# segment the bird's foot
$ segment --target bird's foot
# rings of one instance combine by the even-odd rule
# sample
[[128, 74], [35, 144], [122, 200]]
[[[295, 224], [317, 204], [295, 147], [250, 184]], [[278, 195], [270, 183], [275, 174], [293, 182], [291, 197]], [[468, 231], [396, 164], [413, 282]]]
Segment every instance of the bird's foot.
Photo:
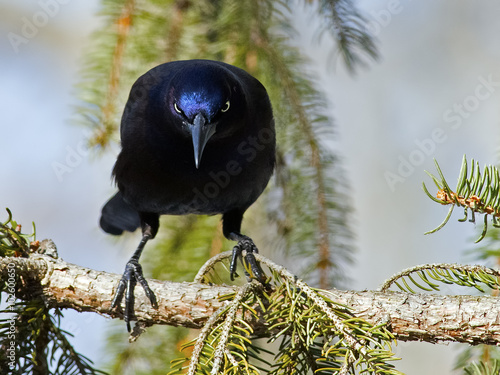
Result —
[[241, 258], [243, 264], [243, 257], [253, 275], [251, 276], [248, 272], [245, 266], [245, 273], [248, 278], [253, 278], [259, 281], [264, 284], [266, 280], [265, 274], [256, 259], [253, 253], [258, 253], [258, 250], [252, 239], [248, 237], [243, 235], [239, 235], [238, 242], [234, 247], [232, 251], [232, 256], [230, 266], [230, 274], [231, 280], [238, 276], [236, 272], [238, 258]]
[[156, 297], [154, 293], [150, 288], [146, 280], [143, 275], [142, 267], [136, 259], [131, 259], [126, 265], [123, 275], [119, 283], [114, 297], [112, 303], [112, 308], [119, 306], [125, 295], [125, 304], [124, 319], [126, 323], [128, 332], [131, 332], [130, 322], [134, 315], [134, 303], [135, 299], [134, 294], [134, 289], [138, 281], [144, 290], [146, 295], [150, 301], [153, 308], [158, 308]]

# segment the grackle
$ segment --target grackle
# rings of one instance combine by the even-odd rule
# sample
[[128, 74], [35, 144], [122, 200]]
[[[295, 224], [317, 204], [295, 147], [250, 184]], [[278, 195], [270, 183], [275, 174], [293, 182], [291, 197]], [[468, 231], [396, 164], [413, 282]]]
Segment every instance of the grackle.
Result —
[[134, 289], [137, 282], [141, 284], [153, 307], [157, 307], [156, 298], [143, 276], [139, 258], [147, 241], [155, 237], [159, 228], [159, 215], [222, 214], [224, 237], [237, 242], [233, 250], [230, 268], [231, 280], [236, 274], [236, 264], [243, 252], [256, 278], [263, 281], [264, 275], [253, 255], [258, 250], [252, 240], [239, 232], [244, 212], [263, 192], [272, 174], [275, 163], [275, 134], [272, 110], [266, 90], [260, 82], [242, 69], [221, 62], [208, 60], [186, 60], [166, 63], [153, 68], [138, 79], [132, 87], [122, 118], [120, 131], [122, 148], [112, 172], [119, 190], [103, 207], [100, 222], [101, 229], [115, 235], [142, 227], [142, 241], [127, 264], [112, 303], [113, 308], [119, 306], [125, 295], [124, 317], [129, 331], [134, 307]]

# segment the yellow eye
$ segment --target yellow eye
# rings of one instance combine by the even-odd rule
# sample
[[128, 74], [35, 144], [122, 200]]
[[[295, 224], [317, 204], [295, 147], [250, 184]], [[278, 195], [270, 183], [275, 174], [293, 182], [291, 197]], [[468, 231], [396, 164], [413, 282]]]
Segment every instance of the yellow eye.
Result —
[[230, 106], [230, 101], [227, 101], [224, 106], [225, 107], [221, 108], [221, 112], [227, 112], [229, 110]]
[[182, 112], [177, 105], [178, 104], [174, 102], [174, 108], [177, 113], [182, 114]]

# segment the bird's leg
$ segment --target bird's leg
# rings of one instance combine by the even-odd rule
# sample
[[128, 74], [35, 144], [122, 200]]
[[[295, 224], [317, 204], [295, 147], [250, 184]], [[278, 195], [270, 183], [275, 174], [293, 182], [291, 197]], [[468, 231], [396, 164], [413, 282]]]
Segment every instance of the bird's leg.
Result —
[[[258, 253], [258, 250], [252, 239], [240, 233], [240, 229], [244, 211], [244, 209], [234, 209], [223, 214], [223, 233], [226, 238], [238, 242], [236, 246], [233, 249], [230, 267], [230, 276], [232, 281], [236, 275], [237, 261], [238, 257], [243, 260], [244, 255], [245, 260], [249, 265], [254, 277], [259, 281], [264, 284], [266, 280], [265, 275], [254, 255], [254, 253]], [[249, 277], [249, 276], [245, 269], [246, 276]]]
[[[248, 237], [239, 233], [231, 232], [228, 237], [230, 239], [239, 242], [234, 247], [232, 252], [232, 256], [230, 266], [230, 274], [231, 280], [234, 280], [234, 277], [237, 276], [236, 270], [237, 266], [237, 259], [245, 257], [245, 261], [249, 264], [251, 270], [254, 276], [254, 278], [263, 283], [265, 283], [266, 277], [262, 269], [256, 259], [253, 253], [258, 253], [258, 249], [251, 238]], [[245, 269], [245, 274], [249, 277], [248, 273]], [[245, 254], [242, 252], [245, 251]]]
[[139, 263], [140, 256], [148, 240], [152, 238], [151, 230], [145, 230], [141, 241], [135, 252], [127, 263], [122, 277], [118, 285], [112, 304], [112, 309], [120, 305], [124, 295], [125, 295], [125, 304], [124, 319], [127, 325], [127, 329], [130, 333], [130, 321], [134, 314], [134, 289], [138, 281], [144, 289], [146, 295], [154, 308], [158, 308], [156, 297], [154, 293], [150, 288], [146, 280], [143, 275], [142, 267]]

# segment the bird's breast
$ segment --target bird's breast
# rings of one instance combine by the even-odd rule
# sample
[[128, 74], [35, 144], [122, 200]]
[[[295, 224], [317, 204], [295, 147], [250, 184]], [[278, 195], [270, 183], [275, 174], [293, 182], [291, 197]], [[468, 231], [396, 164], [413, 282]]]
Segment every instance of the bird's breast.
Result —
[[124, 166], [121, 175], [116, 175], [119, 187], [126, 199], [140, 212], [152, 212], [160, 214], [182, 215], [187, 214], [214, 214], [223, 213], [236, 208], [246, 208], [252, 204], [262, 192], [266, 186], [272, 173], [274, 162], [274, 143], [257, 142], [253, 138], [248, 141], [239, 142], [230, 151], [216, 145], [207, 145], [198, 169], [195, 166], [192, 152], [178, 152], [162, 160], [152, 157], [145, 161], [138, 163], [136, 159]]

